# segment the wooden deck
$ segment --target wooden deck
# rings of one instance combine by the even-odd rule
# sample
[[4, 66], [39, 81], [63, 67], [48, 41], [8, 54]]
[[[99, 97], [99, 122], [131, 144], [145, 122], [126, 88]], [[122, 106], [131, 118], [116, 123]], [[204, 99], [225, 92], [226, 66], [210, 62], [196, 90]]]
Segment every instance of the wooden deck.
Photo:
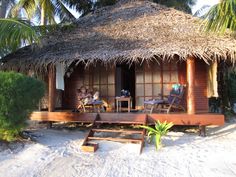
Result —
[[[199, 126], [200, 135], [205, 136], [206, 132], [205, 127], [209, 125], [224, 125], [224, 116], [220, 114], [192, 114], [194, 115], [186, 114], [155, 114], [133, 113], [84, 113], [62, 112], [33, 112], [30, 117], [31, 120], [41, 121], [58, 122], [72, 122], [91, 123], [92, 127], [82, 143], [81, 150], [89, 152], [94, 152], [98, 149], [98, 144], [90, 141], [97, 140], [103, 140], [124, 142], [140, 143], [140, 154], [144, 146], [145, 135], [146, 133], [145, 129], [139, 130], [124, 130], [110, 129], [106, 129], [99, 127], [103, 124], [111, 124], [111, 128], [114, 124], [129, 125], [140, 125], [153, 124], [157, 119], [161, 122], [168, 121], [166, 122], [171, 122], [175, 125], [195, 125]], [[133, 138], [105, 137], [98, 137], [94, 134], [97, 132], [117, 133], [134, 134], [139, 134], [142, 136], [138, 139]]]
[[172, 122], [176, 125], [197, 125], [201, 126], [216, 125], [224, 125], [224, 115], [220, 114], [212, 114], [208, 113], [194, 114], [193, 115], [182, 113], [176, 114], [178, 113], [172, 114], [155, 114], [133, 113], [83, 113], [63, 112], [33, 112], [30, 117], [31, 120], [41, 121], [64, 122], [76, 122], [89, 123], [93, 123], [97, 115], [100, 118], [96, 121], [102, 123], [120, 123], [125, 124], [123, 123], [132, 124], [138, 124], [143, 122], [143, 115], [147, 116], [147, 124], [151, 124], [156, 120], [163, 122], [163, 121]]

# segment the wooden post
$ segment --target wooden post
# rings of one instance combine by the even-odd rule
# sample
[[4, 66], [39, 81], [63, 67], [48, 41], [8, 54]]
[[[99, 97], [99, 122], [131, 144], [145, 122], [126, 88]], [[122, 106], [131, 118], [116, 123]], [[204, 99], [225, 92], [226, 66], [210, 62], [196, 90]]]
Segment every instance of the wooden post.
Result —
[[56, 93], [56, 70], [55, 66], [51, 65], [49, 66], [48, 79], [49, 79], [48, 82], [49, 80], [48, 84], [49, 88], [48, 103], [48, 110], [49, 112], [53, 112], [55, 111], [55, 107]]
[[187, 60], [187, 113], [190, 114], [195, 114], [195, 58], [193, 57], [188, 57]]

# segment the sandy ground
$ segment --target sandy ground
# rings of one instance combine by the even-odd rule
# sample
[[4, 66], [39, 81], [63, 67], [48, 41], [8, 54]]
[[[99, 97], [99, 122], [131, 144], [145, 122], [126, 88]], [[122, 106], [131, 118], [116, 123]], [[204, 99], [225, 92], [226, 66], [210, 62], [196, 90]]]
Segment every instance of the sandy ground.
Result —
[[39, 177], [43, 176], [52, 177], [126, 177], [151, 177], [155, 176], [162, 177], [225, 177], [236, 177], [236, 123], [227, 124], [223, 127], [208, 128], [208, 137], [200, 137], [195, 134], [188, 134], [180, 132], [171, 132], [164, 138], [163, 142], [165, 146], [157, 152], [154, 146], [146, 143], [143, 153], [139, 155], [139, 150], [140, 146], [137, 144], [128, 144], [100, 141], [97, 153], [85, 153], [80, 150], [80, 145], [86, 133], [85, 131], [54, 130], [40, 129], [36, 130], [34, 134], [37, 138], [37, 143], [29, 143], [22, 147], [12, 151], [8, 149], [0, 151], [0, 177]]

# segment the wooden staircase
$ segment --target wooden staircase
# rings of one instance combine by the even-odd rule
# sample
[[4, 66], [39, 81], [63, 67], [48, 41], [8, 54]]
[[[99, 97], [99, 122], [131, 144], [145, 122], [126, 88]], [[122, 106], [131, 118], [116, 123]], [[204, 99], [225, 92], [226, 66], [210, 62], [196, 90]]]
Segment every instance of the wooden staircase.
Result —
[[[120, 115], [114, 114], [114, 115], [112, 113], [108, 115], [110, 116], [114, 116], [112, 118], [113, 119], [107, 119], [108, 114], [101, 114], [97, 115], [88, 134], [87, 135], [84, 140], [81, 147], [82, 150], [88, 152], [95, 152], [98, 148], [98, 143], [91, 142], [91, 141], [96, 140], [103, 140], [119, 142], [127, 142], [140, 144], [140, 153], [141, 153], [144, 146], [145, 136], [146, 132], [145, 129], [120, 129], [114, 128], [118, 125], [122, 126], [127, 125], [125, 126], [138, 125], [146, 125], [147, 123], [147, 118], [145, 114], [137, 116], [137, 114], [130, 114], [132, 113], [126, 114], [118, 114]], [[114, 137], [108, 136], [110, 137], [104, 136], [96, 136], [96, 133], [104, 133], [111, 134], [118, 133], [123, 135], [127, 135], [131, 136], [129, 138], [125, 137]], [[104, 128], [104, 125], [106, 125], [109, 124], [109, 128]], [[131, 137], [135, 135], [140, 137], [138, 138]]]

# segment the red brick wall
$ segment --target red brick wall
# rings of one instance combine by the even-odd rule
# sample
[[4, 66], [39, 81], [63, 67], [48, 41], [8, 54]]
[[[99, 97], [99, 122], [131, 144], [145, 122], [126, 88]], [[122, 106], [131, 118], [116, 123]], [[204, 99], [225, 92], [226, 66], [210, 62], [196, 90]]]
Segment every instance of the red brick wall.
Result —
[[[206, 112], [208, 111], [208, 107], [207, 88], [207, 65], [204, 61], [200, 60], [196, 60], [196, 67], [195, 74], [196, 72], [195, 87], [195, 95], [196, 111], [199, 112], [204, 111], [202, 112]], [[185, 62], [181, 62], [178, 67], [179, 73], [179, 82], [182, 84], [186, 84], [186, 64]]]

